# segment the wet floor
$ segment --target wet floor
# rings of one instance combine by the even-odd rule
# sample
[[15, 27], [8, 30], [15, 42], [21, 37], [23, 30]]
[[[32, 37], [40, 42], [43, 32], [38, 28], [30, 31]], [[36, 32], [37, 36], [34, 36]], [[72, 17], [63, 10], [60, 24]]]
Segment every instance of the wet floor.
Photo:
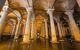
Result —
[[48, 40], [42, 39], [38, 39], [34, 41], [31, 41], [31, 44], [21, 44], [21, 41], [20, 40], [14, 41], [16, 40], [11, 41], [13, 40], [5, 41], [0, 42], [0, 50], [80, 50], [80, 43], [78, 42], [71, 42], [73, 43], [64, 41], [59, 41], [59, 43], [55, 44], [50, 43]]

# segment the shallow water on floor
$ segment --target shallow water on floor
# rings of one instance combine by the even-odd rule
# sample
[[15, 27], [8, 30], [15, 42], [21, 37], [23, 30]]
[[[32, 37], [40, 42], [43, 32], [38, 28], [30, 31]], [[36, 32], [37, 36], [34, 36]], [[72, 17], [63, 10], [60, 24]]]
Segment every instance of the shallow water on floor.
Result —
[[18, 41], [4, 41], [0, 42], [0, 50], [80, 50], [80, 43], [74, 43], [76, 42], [72, 43], [64, 41], [58, 42], [60, 43], [54, 44], [50, 43], [48, 40], [42, 39], [38, 39], [34, 41], [33, 41], [29, 44], [21, 44], [21, 42], [17, 40]]

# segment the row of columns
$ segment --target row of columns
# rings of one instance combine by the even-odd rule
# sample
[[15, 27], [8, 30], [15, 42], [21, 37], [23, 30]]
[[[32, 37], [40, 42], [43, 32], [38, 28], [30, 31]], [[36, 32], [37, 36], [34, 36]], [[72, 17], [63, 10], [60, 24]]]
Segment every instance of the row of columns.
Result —
[[[9, 5], [8, 5], [8, 1], [6, 0], [5, 5], [4, 5], [0, 14], [2, 16], [0, 17], [0, 35], [1, 35], [3, 28], [5, 25], [7, 19], [7, 16], [9, 11]], [[22, 21], [18, 18], [18, 22], [16, 26], [16, 23], [13, 23], [14, 26], [13, 25], [12, 34], [14, 34], [15, 33], [15, 36], [14, 39], [17, 39], [18, 38], [18, 30], [19, 30], [20, 21]], [[19, 14], [18, 15], [16, 14], [18, 16], [21, 18], [21, 16]], [[15, 27], [16, 27], [16, 30], [15, 30]], [[14, 32], [14, 30], [16, 31]], [[14, 12], [13, 12], [14, 13]], [[16, 27], [17, 26], [17, 27]]]
[[12, 25], [11, 34], [11, 38], [12, 38], [15, 32], [16, 25], [16, 21], [13, 19], [8, 20], [12, 22]]
[[[33, 39], [35, 37], [33, 35], [37, 33], [35, 32], [35, 18], [33, 14], [33, 10], [32, 7], [29, 7], [25, 9], [28, 11], [28, 14], [27, 14], [26, 27], [25, 27], [25, 33], [23, 37], [23, 41], [24, 43], [29, 43], [30, 42], [30, 36], [31, 36], [31, 39]], [[71, 31], [73, 33], [73, 35], [76, 41], [80, 41], [80, 35], [79, 35], [79, 30], [73, 17], [73, 12], [71, 10], [65, 12], [66, 15], [68, 16], [69, 19], [69, 25], [71, 29]], [[54, 18], [53, 18], [54, 16], [53, 16], [54, 9], [48, 9], [47, 12], [50, 18], [50, 25], [51, 25], [51, 41], [52, 43], [57, 43], [56, 29], [55, 28]], [[3, 10], [1, 14], [1, 18], [0, 18], [0, 35], [2, 31], [2, 27], [4, 27], [4, 24], [6, 19], [6, 17], [8, 13], [8, 2], [6, 1], [5, 6], [4, 5], [2, 10]], [[45, 35], [47, 40], [48, 39], [48, 28], [47, 28], [48, 26], [47, 26], [47, 20], [45, 18], [44, 21], [45, 21]], [[18, 34], [19, 26], [20, 25], [20, 20], [18, 21], [17, 27], [16, 27], [15, 38], [18, 38], [18, 35], [17, 35]], [[61, 37], [61, 30], [60, 30], [60, 24], [58, 22], [57, 25], [58, 25], [58, 29], [60, 34], [60, 37]], [[31, 21], [31, 17], [33, 17], [32, 19], [32, 29], [30, 33], [30, 21]], [[30, 35], [31, 34], [31, 35]]]
[[[69, 20], [69, 26], [71, 30], [71, 32], [75, 39], [75, 41], [80, 41], [80, 37], [79, 32], [80, 34], [79, 29], [73, 17], [73, 10], [68, 10], [64, 13], [68, 16]], [[53, 13], [54, 9], [48, 9], [47, 12], [49, 15], [50, 19], [51, 31], [51, 38], [52, 36], [51, 41], [52, 43], [56, 43], [57, 41], [56, 30], [55, 29], [54, 18]], [[62, 34], [60, 26], [60, 22], [57, 22], [58, 29], [60, 38], [62, 38]]]
[[49, 15], [50, 19], [51, 31], [51, 42], [53, 43], [57, 43], [57, 39], [56, 34], [55, 25], [54, 21], [53, 14], [54, 9], [48, 9], [47, 12]]
[[[26, 9], [28, 10], [28, 12], [26, 24], [25, 31], [25, 33], [23, 37], [23, 42], [25, 43], [29, 43], [30, 41], [30, 23], [32, 11], [33, 11], [31, 7]], [[53, 9], [48, 9], [47, 13], [48, 13], [50, 17], [51, 29], [51, 38], [52, 36], [51, 41], [51, 42], [56, 43], [57, 41], [56, 33], [54, 21], [53, 16]], [[47, 21], [48, 20], [44, 19], [45, 23], [45, 30], [44, 33], [45, 31], [44, 37], [45, 35], [47, 40], [48, 38], [48, 30]], [[31, 39], [33, 35], [33, 31], [34, 25], [32, 21], [32, 26], [31, 37]], [[43, 27], [44, 27], [44, 26], [43, 25]], [[43, 30], [44, 30], [44, 29], [43, 28]]]
[[13, 12], [17, 17], [17, 21], [18, 21], [16, 25], [16, 31], [15, 29], [14, 39], [17, 40], [19, 36], [19, 30], [21, 22], [21, 14], [17, 11], [13, 11]]
[[[23, 37], [23, 43], [29, 43], [30, 41], [30, 36], [33, 36], [31, 35], [30, 34], [30, 23], [31, 17], [33, 12], [32, 7], [26, 8], [27, 12], [28, 10], [27, 18], [26, 22], [25, 33]], [[33, 23], [32, 24], [33, 26]], [[32, 28], [33, 28], [33, 27], [32, 26]], [[32, 31], [33, 33], [33, 30]]]
[[71, 30], [71, 32], [75, 40], [76, 41], [80, 41], [80, 34], [79, 29], [73, 17], [73, 10], [68, 10], [64, 13], [67, 15], [69, 19], [68, 24], [69, 22], [69, 26]]

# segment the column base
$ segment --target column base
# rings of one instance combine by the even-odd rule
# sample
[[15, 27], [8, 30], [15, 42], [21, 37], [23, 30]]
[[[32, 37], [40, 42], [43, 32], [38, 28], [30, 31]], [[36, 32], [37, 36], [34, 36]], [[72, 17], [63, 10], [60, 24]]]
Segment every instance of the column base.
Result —
[[29, 45], [31, 43], [29, 42], [21, 42], [21, 44], [26, 45], [26, 44]]
[[51, 43], [59, 43], [55, 37], [53, 37], [51, 41]]
[[18, 40], [18, 37], [16, 36], [15, 35], [14, 40]]
[[28, 35], [24, 35], [23, 40], [23, 42], [21, 43], [26, 44], [30, 44], [30, 40]]
[[47, 37], [45, 37], [45, 39], [50, 39]]
[[24, 39], [23, 40], [21, 43], [22, 44], [30, 44], [30, 40]]
[[50, 41], [52, 44], [56, 44], [60, 42], [57, 41]]

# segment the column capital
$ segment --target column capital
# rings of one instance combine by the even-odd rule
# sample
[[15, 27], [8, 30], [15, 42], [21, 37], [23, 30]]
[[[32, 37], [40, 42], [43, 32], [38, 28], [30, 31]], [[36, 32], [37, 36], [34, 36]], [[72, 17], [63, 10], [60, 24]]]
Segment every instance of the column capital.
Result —
[[8, 3], [8, 1], [6, 0], [5, 4], [2, 9], [4, 11], [5, 11], [9, 8]]
[[44, 21], [47, 21], [49, 19], [44, 19]]
[[47, 12], [48, 14], [53, 12], [55, 9], [49, 9], [51, 8], [47, 9]]
[[67, 15], [72, 15], [74, 11], [75, 10], [68, 10], [64, 13]]
[[21, 15], [19, 11], [18, 10], [14, 10], [13, 12], [17, 17], [18, 21], [21, 20]]
[[6, 11], [8, 8], [8, 6], [3, 6], [2, 11]]
[[33, 7], [27, 7], [26, 9], [28, 12], [33, 10]]
[[21, 21], [21, 17], [18, 17], [18, 21]]

